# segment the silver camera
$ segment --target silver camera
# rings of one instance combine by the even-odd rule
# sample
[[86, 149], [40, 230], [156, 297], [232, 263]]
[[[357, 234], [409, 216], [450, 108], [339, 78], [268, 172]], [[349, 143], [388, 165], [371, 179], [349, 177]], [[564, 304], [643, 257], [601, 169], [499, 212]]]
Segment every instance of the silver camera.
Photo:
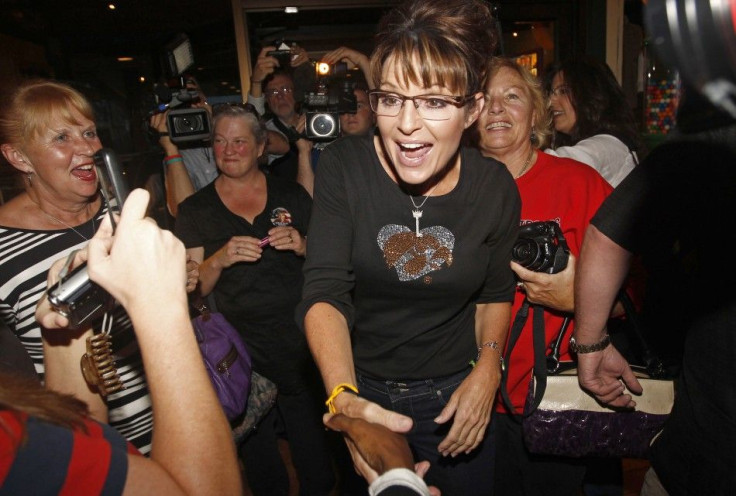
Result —
[[[101, 287], [90, 280], [86, 263], [77, 267], [48, 291], [48, 299], [53, 309], [68, 319], [70, 328], [79, 328], [86, 325], [106, 312], [112, 310], [116, 304], [114, 298]], [[104, 148], [95, 153], [94, 160], [95, 166], [100, 183], [100, 189], [110, 216], [115, 212], [119, 212], [128, 193], [128, 189], [116, 156], [112, 150]], [[115, 224], [113, 217], [113, 229]]]

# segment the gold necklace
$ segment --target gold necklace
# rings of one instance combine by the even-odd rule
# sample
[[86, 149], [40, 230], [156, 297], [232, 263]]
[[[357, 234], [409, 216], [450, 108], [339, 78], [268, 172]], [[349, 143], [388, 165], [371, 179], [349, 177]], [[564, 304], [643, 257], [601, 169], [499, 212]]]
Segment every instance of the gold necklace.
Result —
[[432, 187], [425, 197], [421, 204], [417, 206], [412, 195], [410, 195], [410, 199], [414, 208], [412, 214], [415, 220], [416, 226], [416, 236], [421, 238], [422, 234], [420, 233], [419, 220], [423, 214], [422, 210], [421, 210], [424, 205], [432, 194], [436, 187], [438, 186], [439, 182]]
[[525, 173], [526, 173], [527, 169], [531, 163], [531, 161], [533, 157], [534, 152], [534, 148], [532, 148], [529, 155], [524, 164], [521, 170], [515, 177], [515, 179], [517, 179], [523, 175]]

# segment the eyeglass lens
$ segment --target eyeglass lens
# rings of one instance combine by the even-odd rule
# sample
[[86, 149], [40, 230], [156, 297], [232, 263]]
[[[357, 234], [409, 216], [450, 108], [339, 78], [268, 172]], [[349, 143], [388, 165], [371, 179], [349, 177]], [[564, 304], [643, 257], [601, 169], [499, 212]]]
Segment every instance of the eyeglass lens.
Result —
[[378, 115], [393, 117], [398, 115], [407, 100], [411, 100], [421, 118], [428, 120], [447, 120], [451, 118], [456, 111], [455, 109], [463, 104], [463, 98], [445, 95], [421, 95], [410, 97], [395, 93], [379, 92], [374, 92], [369, 95], [369, 99], [372, 110]]

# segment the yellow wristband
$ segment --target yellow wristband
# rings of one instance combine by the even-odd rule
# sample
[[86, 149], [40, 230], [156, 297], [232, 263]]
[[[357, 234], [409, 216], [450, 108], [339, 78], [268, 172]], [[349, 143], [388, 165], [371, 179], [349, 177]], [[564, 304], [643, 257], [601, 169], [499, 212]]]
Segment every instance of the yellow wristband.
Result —
[[347, 390], [351, 391], [356, 394], [360, 393], [357, 388], [357, 387], [349, 383], [340, 383], [333, 389], [331, 394], [325, 403], [330, 413], [336, 413], [336, 409], [334, 406], [334, 401], [339, 394]]

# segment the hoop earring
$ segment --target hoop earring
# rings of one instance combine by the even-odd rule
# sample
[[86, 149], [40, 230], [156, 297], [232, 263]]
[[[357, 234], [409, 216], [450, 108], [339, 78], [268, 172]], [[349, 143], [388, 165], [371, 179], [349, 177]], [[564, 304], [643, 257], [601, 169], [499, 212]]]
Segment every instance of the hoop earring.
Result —
[[32, 178], [33, 174], [32, 172], [27, 172], [26, 175], [27, 181], [29, 186], [31, 186], [32, 182]]

